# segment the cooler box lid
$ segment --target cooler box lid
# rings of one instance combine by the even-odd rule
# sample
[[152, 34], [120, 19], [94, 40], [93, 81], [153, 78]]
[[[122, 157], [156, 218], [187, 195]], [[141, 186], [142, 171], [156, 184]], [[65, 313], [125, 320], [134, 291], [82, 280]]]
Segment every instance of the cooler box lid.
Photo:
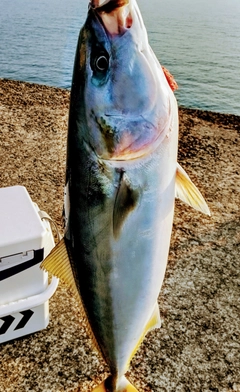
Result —
[[0, 189], [0, 258], [27, 251], [39, 249], [43, 247], [43, 238], [46, 230], [30, 197], [25, 187], [16, 185], [16, 186], [8, 187]]

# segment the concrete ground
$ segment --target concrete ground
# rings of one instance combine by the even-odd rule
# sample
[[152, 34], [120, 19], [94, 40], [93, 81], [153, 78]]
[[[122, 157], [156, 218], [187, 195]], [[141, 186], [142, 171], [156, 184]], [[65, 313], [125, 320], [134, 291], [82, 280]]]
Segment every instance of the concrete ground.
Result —
[[[240, 279], [239, 272], [240, 216], [239, 212], [240, 198], [239, 164], [240, 160], [239, 138], [240, 117], [186, 109], [180, 109], [179, 161], [206, 198], [212, 214], [208, 218], [177, 201], [167, 272], [159, 299], [162, 321], [162, 328], [149, 333], [133, 360], [127, 376], [141, 392], [221, 392], [240, 391], [240, 312], [239, 293]], [[69, 98], [69, 91], [14, 81], [0, 80], [0, 187], [23, 184], [40, 208], [46, 211], [61, 225], [65, 163], [65, 151]], [[50, 301], [50, 322], [48, 327], [43, 331], [0, 345], [0, 391], [9, 392], [88, 392], [107, 376], [108, 367], [93, 349], [76, 302], [61, 283], [56, 293]]]

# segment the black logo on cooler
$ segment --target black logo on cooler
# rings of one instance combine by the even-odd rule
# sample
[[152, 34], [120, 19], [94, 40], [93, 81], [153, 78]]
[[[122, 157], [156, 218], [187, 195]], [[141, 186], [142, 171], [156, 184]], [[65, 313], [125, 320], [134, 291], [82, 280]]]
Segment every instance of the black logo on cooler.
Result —
[[[17, 325], [14, 329], [14, 330], [18, 330], [24, 328], [34, 313], [31, 309], [24, 311], [20, 312], [23, 316]], [[11, 315], [10, 315], [0, 318], [0, 320], [3, 320], [4, 322], [1, 327], [0, 330], [0, 335], [2, 335], [6, 333], [16, 318]]]

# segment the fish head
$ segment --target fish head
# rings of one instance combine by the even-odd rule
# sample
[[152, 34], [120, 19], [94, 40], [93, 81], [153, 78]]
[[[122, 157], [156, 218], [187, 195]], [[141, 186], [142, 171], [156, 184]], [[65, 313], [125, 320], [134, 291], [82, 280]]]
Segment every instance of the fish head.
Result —
[[[135, 0], [113, 0], [101, 2], [101, 0], [93, 0], [89, 7], [88, 17], [81, 32], [74, 73], [78, 75], [73, 78], [73, 88], [76, 79], [75, 87], [81, 84], [81, 97], [77, 91], [74, 95], [76, 106], [80, 106], [79, 114], [85, 119], [84, 124], [81, 128], [82, 138], [100, 159], [118, 161], [136, 159], [154, 151], [169, 131], [171, 123], [173, 94], [160, 65], [153, 52], [148, 42], [147, 32], [142, 19], [140, 11]], [[82, 117], [78, 122], [82, 123]]]

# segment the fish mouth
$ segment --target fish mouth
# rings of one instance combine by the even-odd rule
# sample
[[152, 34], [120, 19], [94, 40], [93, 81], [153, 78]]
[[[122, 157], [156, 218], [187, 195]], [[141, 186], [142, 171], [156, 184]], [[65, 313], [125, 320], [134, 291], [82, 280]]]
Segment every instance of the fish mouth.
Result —
[[160, 118], [156, 125], [140, 116], [138, 119], [134, 118], [131, 119], [120, 116], [107, 114], [103, 117], [95, 118], [100, 141], [99, 143], [95, 143], [94, 149], [98, 157], [103, 160], [114, 161], [123, 161], [134, 160], [149, 155], [155, 151], [170, 130], [171, 120], [171, 116], [164, 121]]
[[121, 34], [123, 33], [132, 26], [132, 17], [130, 9], [129, 0], [91, 0], [90, 4], [91, 8], [97, 12], [102, 22], [106, 31], [111, 35]]

